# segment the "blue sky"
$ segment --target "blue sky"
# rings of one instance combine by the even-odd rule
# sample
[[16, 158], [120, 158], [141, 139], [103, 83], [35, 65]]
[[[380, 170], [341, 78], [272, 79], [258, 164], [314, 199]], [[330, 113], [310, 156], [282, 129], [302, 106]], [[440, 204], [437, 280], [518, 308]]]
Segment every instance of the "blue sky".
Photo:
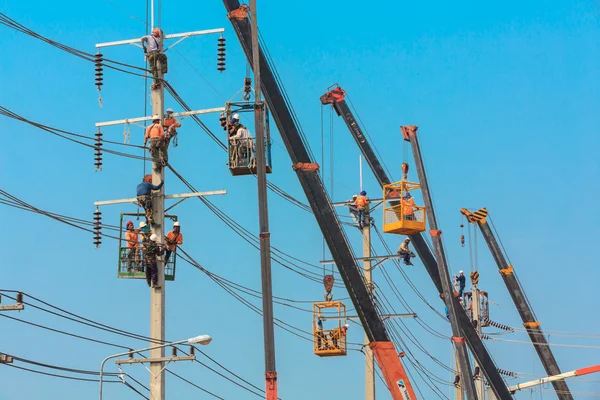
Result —
[[[469, 249], [460, 247], [460, 207], [487, 207], [543, 328], [553, 331], [550, 342], [583, 346], [599, 346], [598, 335], [585, 339], [566, 335], [562, 332], [600, 332], [597, 310], [598, 260], [593, 256], [600, 220], [595, 203], [598, 196], [600, 108], [598, 2], [575, 1], [517, 2], [406, 2], [393, 5], [352, 1], [287, 3], [259, 0], [261, 30], [314, 153], [321, 160], [321, 130], [325, 130], [325, 178], [334, 201], [345, 200], [358, 190], [358, 150], [340, 118], [333, 116], [333, 150], [330, 146], [329, 109], [321, 126], [319, 96], [336, 81], [345, 89], [394, 178], [399, 178], [403, 152], [399, 125], [417, 124], [451, 271], [469, 270]], [[144, 282], [116, 279], [117, 244], [108, 238], [95, 250], [92, 235], [38, 215], [2, 206], [0, 212], [4, 226], [0, 238], [5, 255], [0, 265], [0, 288], [21, 290], [80, 315], [121, 329], [147, 335], [149, 292]], [[33, 121], [92, 136], [95, 122], [144, 115], [144, 79], [106, 69], [102, 93], [104, 108], [98, 107], [92, 64], [2, 25], [1, 105]], [[93, 151], [2, 116], [3, 144], [0, 148], [0, 188], [42, 209], [91, 221], [95, 200], [131, 197], [144, 169], [141, 162], [105, 154], [103, 172], [93, 172]], [[180, 262], [176, 281], [167, 284], [167, 337], [172, 341], [207, 332], [215, 338], [206, 351], [210, 356], [259, 387], [263, 386], [262, 324], [259, 317], [190, 265]], [[193, 109], [219, 107], [242, 87], [247, 64], [221, 2], [163, 2], [162, 26], [166, 33], [225, 27], [227, 42], [227, 71], [216, 72], [216, 36], [187, 39], [171, 53], [167, 79]], [[2, 12], [44, 36], [84, 51], [95, 52], [94, 43], [138, 37], [144, 33], [144, 24], [104, 1], [0, 2]], [[311, 343], [277, 328], [275, 334], [281, 399], [361, 398], [364, 385], [363, 355], [355, 351], [344, 358], [320, 359], [312, 354]], [[249, 231], [258, 232], [255, 178], [230, 176], [225, 153], [188, 118], [180, 131], [179, 147], [170, 152], [170, 163], [199, 190], [227, 189], [227, 196], [210, 199]], [[260, 289], [260, 255], [195, 199], [176, 207], [185, 237], [184, 249], [209, 271], [254, 289]], [[45, 363], [95, 371], [104, 357], [120, 350], [45, 331], [5, 318], [0, 319], [0, 351]], [[313, 265], [323, 258], [321, 236], [315, 220], [302, 210], [269, 193], [272, 245]], [[67, 400], [96, 397], [97, 384], [61, 380], [3, 367], [0, 399], [58, 397]], [[450, 327], [415, 294], [391, 262], [385, 268], [411, 309], [445, 338], [434, 337], [414, 321], [404, 321], [426, 352], [451, 366]], [[522, 325], [482, 239], [478, 246], [481, 288], [491, 293], [493, 320], [516, 328]], [[531, 345], [488, 340], [487, 345], [499, 368], [524, 373], [522, 382], [543, 373]], [[82, 335], [140, 349], [146, 343], [96, 330], [29, 308], [20, 313], [3, 314]], [[274, 295], [305, 302], [322, 300], [323, 286], [273, 263]], [[198, 364], [178, 363], [169, 369], [228, 400], [253, 397]], [[279, 134], [273, 131], [273, 182], [305, 202]], [[554, 347], [554, 353], [564, 371], [598, 363], [598, 348]], [[441, 311], [443, 307], [423, 266], [418, 262], [404, 272], [425, 299]], [[310, 331], [310, 313], [276, 304], [275, 317]], [[106, 49], [105, 56], [135, 65], [144, 63], [140, 49], [132, 46]], [[409, 341], [409, 348], [429, 372], [447, 383], [452, 375]], [[169, 375], [167, 394], [180, 397], [212, 398]], [[407, 311], [378, 271], [379, 297], [389, 299], [398, 313]], [[599, 378], [578, 379], [569, 384], [574, 392], [600, 392]], [[103, 208], [103, 223], [118, 224], [119, 212], [135, 212], [134, 206]], [[113, 1], [132, 15], [145, 18], [145, 1]], [[140, 397], [120, 384], [107, 387], [107, 398], [135, 399]], [[189, 191], [169, 173], [165, 189], [170, 194]], [[368, 170], [363, 184], [371, 196], [379, 197], [378, 185]], [[557, 398], [549, 389], [519, 394], [517, 398]], [[123, 126], [103, 129], [104, 138], [121, 141]], [[414, 377], [425, 399], [438, 398], [420, 378]], [[352, 342], [363, 343], [361, 329], [355, 324], [348, 335]], [[357, 229], [347, 230], [357, 253], [362, 245]], [[147, 372], [137, 365], [126, 370], [146, 383]], [[497, 338], [527, 342], [527, 335], [519, 332]], [[202, 117], [216, 134], [222, 134], [215, 117]], [[141, 143], [142, 129], [131, 127], [132, 143]], [[395, 249], [401, 237], [386, 235], [387, 243]], [[390, 398], [378, 381], [379, 398]], [[336, 298], [348, 297], [343, 289], [335, 289]], [[439, 382], [441, 392], [449, 396], [449, 386]], [[166, 107], [180, 108], [168, 96]], [[311, 303], [293, 303], [307, 311]]]

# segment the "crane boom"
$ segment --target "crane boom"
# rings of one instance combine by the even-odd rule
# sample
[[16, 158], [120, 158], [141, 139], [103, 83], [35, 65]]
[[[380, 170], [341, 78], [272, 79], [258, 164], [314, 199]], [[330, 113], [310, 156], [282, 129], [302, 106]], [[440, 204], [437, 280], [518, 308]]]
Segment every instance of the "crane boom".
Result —
[[[402, 364], [399, 355], [389, 337], [382, 319], [378, 313], [361, 275], [348, 241], [318, 173], [318, 167], [311, 158], [303, 140], [295, 120], [274, 74], [265, 56], [263, 47], [259, 46], [260, 77], [264, 96], [292, 161], [296, 173], [324, 237], [368, 338], [373, 352], [394, 400], [414, 400], [416, 396]], [[247, 8], [241, 7], [238, 0], [223, 0], [230, 20], [250, 65], [253, 65], [252, 60], [250, 24], [247, 13]]]
[[[367, 140], [351, 110], [345, 100], [345, 92], [339, 86], [321, 96], [321, 103], [326, 104], [331, 104], [338, 115], [342, 117], [373, 172], [381, 187], [390, 183], [391, 181], [378, 159], [373, 149]], [[483, 371], [493, 391], [498, 399], [510, 399], [511, 395], [481, 339], [474, 328], [466, 313], [460, 312], [457, 317], [460, 327], [470, 349]], [[429, 248], [422, 234], [409, 235], [413, 246], [431, 278], [439, 293], [443, 294], [443, 288], [436, 260]]]
[[[488, 212], [485, 208], [473, 213], [463, 208], [460, 212], [466, 216], [467, 220], [478, 225], [496, 263], [500, 273], [526, 329], [529, 336], [546, 372], [550, 376], [554, 376], [562, 374], [551, 349], [548, 345], [540, 324], [536, 319], [535, 315], [531, 306], [527, 299], [514, 271], [513, 266], [508, 263], [487, 221]], [[573, 400], [569, 388], [564, 380], [551, 380], [552, 384], [560, 400]]]

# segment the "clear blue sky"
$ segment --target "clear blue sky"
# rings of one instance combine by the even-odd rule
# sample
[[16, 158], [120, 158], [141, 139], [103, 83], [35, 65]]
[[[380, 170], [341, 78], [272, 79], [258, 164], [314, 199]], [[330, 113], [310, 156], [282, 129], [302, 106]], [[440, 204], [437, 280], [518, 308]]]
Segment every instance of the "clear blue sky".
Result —
[[[600, 64], [599, 4], [593, 1], [372, 3], [307, 1], [297, 2], [259, 1], [261, 30], [313, 150], [321, 158], [320, 94], [337, 81], [345, 88], [388, 167], [398, 179], [403, 155], [399, 125], [417, 124], [452, 272], [469, 268], [468, 250], [459, 245], [460, 207], [488, 208], [543, 327], [551, 331], [600, 332], [596, 291], [600, 275], [595, 254], [600, 220], [597, 209], [600, 88], [597, 71]], [[117, 242], [107, 239], [95, 250], [91, 235], [38, 215], [2, 206], [0, 288], [21, 290], [104, 324], [147, 335], [149, 291], [144, 282], [116, 279]], [[92, 136], [95, 122], [139, 116], [144, 112], [143, 79], [109, 70], [104, 72], [104, 108], [98, 108], [93, 65], [2, 25], [1, 105], [36, 122]], [[0, 120], [4, 137], [0, 151], [0, 188], [44, 210], [91, 220], [94, 200], [131, 197], [143, 173], [142, 162], [105, 154], [103, 172], [93, 173], [93, 151], [4, 116]], [[210, 356], [258, 386], [263, 387], [262, 319], [191, 266], [180, 262], [176, 281], [167, 284], [167, 337], [173, 341], [206, 332], [215, 338], [206, 351]], [[193, 109], [219, 107], [242, 87], [247, 64], [220, 1], [164, 1], [162, 23], [165, 33], [226, 27], [227, 72], [216, 72], [216, 36], [188, 39], [176, 47], [195, 70], [177, 52], [170, 52], [169, 82]], [[2, 2], [2, 12], [50, 39], [93, 53], [95, 43], [143, 36], [144, 24], [104, 1]], [[277, 328], [276, 344], [280, 397], [285, 400], [363, 398], [363, 355], [354, 351], [346, 358], [320, 359], [312, 354], [311, 343]], [[228, 196], [211, 199], [249, 231], [258, 232], [255, 178], [229, 176], [226, 154], [189, 119], [183, 121], [178, 147], [170, 152], [170, 163], [199, 190], [228, 189]], [[207, 269], [253, 289], [260, 289], [260, 255], [195, 199], [177, 207], [187, 250]], [[2, 318], [0, 322], [0, 351], [63, 367], [96, 370], [104, 357], [120, 350], [75, 339]], [[320, 230], [310, 215], [270, 193], [272, 245], [300, 259], [316, 264], [323, 257]], [[67, 400], [96, 397], [96, 383], [66, 381], [3, 367], [0, 375], [1, 399], [61, 398]], [[404, 322], [428, 353], [451, 366], [450, 326], [426, 306], [391, 263], [385, 267], [409, 306], [446, 338], [434, 337], [414, 321]], [[358, 190], [358, 150], [340, 118], [334, 116], [333, 199], [342, 202]], [[491, 293], [493, 320], [515, 327], [522, 325], [482, 240], [478, 247], [482, 289]], [[525, 373], [523, 381], [539, 376], [543, 370], [530, 344], [486, 342], [499, 368]], [[137, 348], [147, 343], [98, 331], [29, 308], [20, 313], [4, 314], [78, 334]], [[323, 287], [273, 263], [274, 295], [297, 300], [322, 300]], [[254, 397], [197, 364], [178, 363], [170, 369], [226, 399], [249, 399]], [[274, 131], [272, 182], [305, 202], [279, 135]], [[554, 353], [564, 371], [598, 363], [598, 349], [556, 347]], [[405, 273], [423, 296], [440, 311], [444, 309], [420, 261]], [[310, 313], [276, 305], [275, 317], [310, 331]], [[169, 375], [167, 392], [170, 397], [212, 398]], [[106, 57], [141, 66], [142, 51], [132, 46], [104, 50]], [[409, 342], [409, 348], [426, 369], [446, 383], [452, 375]], [[398, 313], [406, 311], [378, 271], [379, 297], [389, 299]], [[600, 378], [570, 381], [573, 392], [600, 392]], [[598, 347], [600, 340], [551, 335], [550, 342]], [[144, 19], [145, 1], [113, 1], [129, 13]], [[120, 384], [107, 387], [107, 398], [135, 399], [140, 397]], [[136, 211], [133, 206], [103, 208], [103, 223], [117, 224], [120, 211]], [[325, 175], [330, 180], [329, 111], [325, 109]], [[165, 188], [169, 194], [189, 191], [170, 173]], [[365, 189], [375, 198], [380, 192], [370, 171], [365, 172]], [[517, 398], [557, 398], [550, 390], [520, 394]], [[103, 130], [105, 139], [122, 140], [123, 126]], [[438, 398], [420, 378], [414, 377], [426, 400]], [[145, 384], [148, 375], [141, 366], [125, 368]], [[363, 342], [361, 329], [354, 324], [348, 337], [354, 342]], [[347, 230], [357, 252], [361, 250], [358, 230]], [[220, 135], [217, 118], [208, 116], [202, 120]], [[526, 334], [516, 333], [498, 338], [527, 342]], [[142, 130], [132, 126], [132, 143], [141, 143]], [[386, 241], [395, 249], [401, 237], [387, 235]], [[378, 381], [379, 399], [390, 398]], [[450, 386], [440, 383], [440, 390], [448, 396]], [[344, 290], [336, 289], [336, 298], [348, 297]], [[165, 106], [180, 109], [169, 97]]]

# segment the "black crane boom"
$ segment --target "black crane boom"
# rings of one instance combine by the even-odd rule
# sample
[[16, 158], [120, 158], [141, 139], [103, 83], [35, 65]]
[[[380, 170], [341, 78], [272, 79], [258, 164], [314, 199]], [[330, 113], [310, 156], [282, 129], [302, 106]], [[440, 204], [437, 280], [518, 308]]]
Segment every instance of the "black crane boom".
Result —
[[[310, 156], [294, 119], [289, 105], [265, 56], [263, 47], [259, 46], [260, 77], [264, 96], [289, 154], [295, 171], [314, 214], [364, 329], [384, 377], [394, 400], [415, 400], [416, 396], [400, 360], [400, 356], [390, 340], [381, 316], [377, 312], [375, 304], [368, 291], [357, 265], [348, 240], [318, 173], [318, 166]], [[240, 6], [239, 0], [223, 0], [229, 18], [241, 44], [250, 65], [253, 65], [250, 25], [247, 6]]]
[[[523, 290], [515, 274], [513, 266], [508, 263], [490, 227], [487, 222], [488, 211], [484, 208], [476, 212], [472, 213], [465, 209], [461, 209], [461, 213], [465, 215], [468, 221], [478, 225], [497, 265], [504, 282], [512, 298], [516, 308], [520, 315], [528, 334], [548, 376], [557, 375], [561, 373], [560, 369], [551, 349], [548, 345], [546, 338], [539, 323], [536, 318], [532, 308], [526, 298]], [[573, 400], [573, 397], [568, 386], [564, 380], [559, 380], [551, 382], [560, 400]]]
[[[345, 92], [339, 86], [320, 97], [323, 104], [331, 104], [338, 115], [342, 117], [382, 188], [391, 182], [372, 147], [367, 140], [351, 110], [345, 100]], [[497, 398], [503, 400], [512, 398], [490, 355], [465, 312], [457, 313], [459, 324], [468, 346], [481, 368]], [[428, 246], [422, 234], [409, 235], [412, 244], [431, 278], [439, 293], [443, 295], [443, 288], [436, 260]], [[458, 299], [454, 298], [455, 303], [459, 306]]]

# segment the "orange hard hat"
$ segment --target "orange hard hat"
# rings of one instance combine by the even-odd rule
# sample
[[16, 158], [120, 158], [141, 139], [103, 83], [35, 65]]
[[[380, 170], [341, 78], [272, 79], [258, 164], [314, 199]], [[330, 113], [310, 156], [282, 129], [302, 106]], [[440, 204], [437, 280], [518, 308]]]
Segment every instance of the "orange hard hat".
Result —
[[126, 226], [132, 225], [133, 226], [134, 225], [132, 221], [130, 220], [129, 219], [126, 223]]
[[156, 35], [161, 36], [161, 30], [159, 28], [155, 28], [152, 30], [152, 34], [158, 34]]

